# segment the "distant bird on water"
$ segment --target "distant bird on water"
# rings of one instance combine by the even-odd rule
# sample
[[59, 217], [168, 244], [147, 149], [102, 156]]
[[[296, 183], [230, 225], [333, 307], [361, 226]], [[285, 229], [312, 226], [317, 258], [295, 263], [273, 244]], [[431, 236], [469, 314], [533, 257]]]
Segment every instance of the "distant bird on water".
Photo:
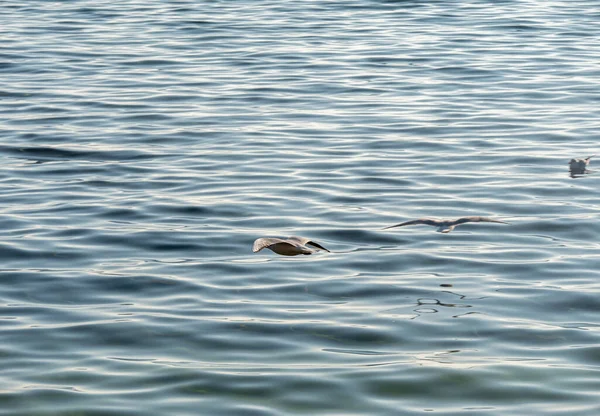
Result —
[[253, 248], [253, 252], [258, 252], [265, 248], [267, 248], [276, 253], [281, 255], [292, 256], [303, 254], [308, 255], [312, 254], [319, 250], [330, 252], [329, 250], [317, 243], [307, 238], [302, 237], [292, 236], [285, 239], [270, 237], [259, 238], [254, 241]]
[[465, 217], [454, 220], [440, 220], [424, 218], [409, 221], [383, 228], [386, 229], [405, 226], [421, 224], [434, 226], [439, 228], [436, 231], [443, 233], [448, 233], [452, 231], [456, 226], [466, 223], [471, 222], [488, 222], [508, 224], [507, 222], [491, 219], [486, 217], [476, 216], [472, 216], [468, 217]]
[[584, 159], [571, 159], [569, 163], [570, 172], [573, 174], [582, 174], [586, 173], [587, 166], [589, 165], [590, 161], [591, 158], [595, 156], [595, 154]]

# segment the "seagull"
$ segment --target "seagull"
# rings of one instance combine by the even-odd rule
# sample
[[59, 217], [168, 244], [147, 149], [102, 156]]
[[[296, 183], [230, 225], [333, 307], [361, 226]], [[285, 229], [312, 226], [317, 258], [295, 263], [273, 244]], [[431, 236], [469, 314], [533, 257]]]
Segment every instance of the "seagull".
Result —
[[488, 222], [508, 224], [507, 222], [491, 219], [486, 217], [475, 216], [466, 217], [460, 218], [456, 220], [440, 220], [424, 218], [409, 221], [399, 224], [383, 228], [386, 229], [410, 225], [423, 224], [438, 227], [437, 231], [443, 233], [448, 233], [452, 231], [456, 226], [469, 222]]
[[[302, 254], [307, 255], [313, 254], [318, 250], [323, 250], [329, 252], [331, 251], [317, 243], [307, 238], [301, 237], [293, 236], [286, 239], [271, 237], [258, 238], [254, 241], [253, 248], [254, 253], [258, 252], [265, 248], [267, 248], [280, 255], [293, 256]], [[309, 246], [317, 248], [317, 250], [309, 247]]]
[[570, 170], [572, 174], [584, 174], [586, 171], [586, 169], [590, 162], [590, 159], [596, 155], [592, 155], [584, 159], [571, 159], [569, 163]]

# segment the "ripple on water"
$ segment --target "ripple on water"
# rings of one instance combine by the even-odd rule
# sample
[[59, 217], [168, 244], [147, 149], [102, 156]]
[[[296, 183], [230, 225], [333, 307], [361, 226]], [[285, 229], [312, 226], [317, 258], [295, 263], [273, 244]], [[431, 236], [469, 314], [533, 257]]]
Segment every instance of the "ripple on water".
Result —
[[[570, 178], [567, 160], [597, 153], [597, 19], [594, 2], [523, 4], [515, 12], [509, 3], [447, 2], [265, 2], [173, 4], [75, 2], [62, 4], [10, 1], [3, 3], [0, 104], [2, 114], [0, 244], [0, 320], [3, 330], [0, 414], [226, 414], [231, 415], [366, 414], [597, 414], [599, 252], [597, 221], [599, 200], [593, 159], [590, 174]], [[251, 253], [252, 242], [260, 236], [310, 236], [333, 252], [287, 258], [270, 252]], [[466, 224], [445, 235], [426, 225], [385, 230], [381, 228], [419, 217], [457, 218], [466, 215], [492, 216], [511, 224]]]

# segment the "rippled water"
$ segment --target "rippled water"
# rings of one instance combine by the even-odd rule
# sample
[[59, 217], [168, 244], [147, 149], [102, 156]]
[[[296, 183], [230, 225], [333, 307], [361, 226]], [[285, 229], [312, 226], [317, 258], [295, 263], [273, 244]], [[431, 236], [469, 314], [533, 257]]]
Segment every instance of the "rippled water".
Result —
[[[0, 7], [0, 154], [1, 160], [0, 415], [266, 415], [483, 414], [596, 415], [600, 413], [600, 222], [600, 192], [592, 158], [589, 174], [570, 177], [567, 162], [599, 152], [600, 102], [600, 4], [595, 1], [248, 1], [7, 1]], [[283, 258], [267, 250], [254, 255], [250, 249], [257, 236], [308, 235], [333, 252]], [[485, 214], [511, 224], [464, 224], [448, 235], [424, 225], [381, 231], [386, 226], [423, 216], [454, 217]]]

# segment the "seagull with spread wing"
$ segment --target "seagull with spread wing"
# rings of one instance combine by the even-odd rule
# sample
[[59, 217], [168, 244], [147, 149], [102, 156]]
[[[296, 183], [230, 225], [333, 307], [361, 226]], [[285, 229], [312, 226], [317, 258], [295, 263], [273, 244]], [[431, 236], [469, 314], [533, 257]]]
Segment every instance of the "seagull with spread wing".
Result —
[[570, 170], [572, 174], [582, 174], [586, 173], [587, 169], [587, 167], [590, 163], [590, 159], [596, 155], [593, 155], [586, 158], [575, 159], [575, 158], [570, 160], [569, 165]]
[[255, 239], [253, 246], [253, 252], [258, 252], [265, 248], [267, 248], [276, 253], [281, 255], [292, 256], [303, 254], [308, 255], [312, 254], [319, 250], [330, 251], [324, 247], [308, 238], [293, 236], [286, 239], [271, 237], [266, 237]]
[[507, 222], [491, 219], [486, 217], [476, 216], [466, 217], [460, 218], [456, 220], [440, 220], [425, 218], [418, 219], [405, 222], [387, 227], [383, 228], [386, 229], [405, 226], [421, 224], [434, 226], [438, 227], [437, 231], [443, 233], [448, 233], [452, 231], [456, 226], [466, 223], [471, 222], [488, 222], [508, 224]]

